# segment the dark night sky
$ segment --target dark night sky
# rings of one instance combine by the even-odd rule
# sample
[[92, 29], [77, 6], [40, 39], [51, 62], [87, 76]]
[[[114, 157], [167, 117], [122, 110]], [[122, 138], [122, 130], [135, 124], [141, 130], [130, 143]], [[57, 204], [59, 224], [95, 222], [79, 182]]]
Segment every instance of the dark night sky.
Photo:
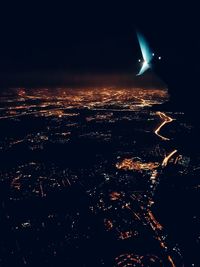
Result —
[[135, 68], [140, 53], [135, 34], [136, 27], [144, 33], [151, 44], [159, 54], [172, 61], [176, 64], [182, 66], [182, 62], [191, 63], [197, 65], [199, 54], [194, 50], [200, 48], [199, 31], [199, 20], [196, 12], [197, 8], [190, 3], [190, 6], [180, 3], [170, 5], [168, 1], [162, 1], [158, 4], [148, 0], [148, 4], [143, 1], [132, 1], [132, 4], [104, 4], [100, 1], [95, 1], [91, 4], [75, 2], [72, 4], [59, 2], [38, 4], [27, 1], [26, 4], [20, 4], [18, 2], [14, 4], [3, 4], [1, 7], [0, 22], [0, 31], [1, 35], [0, 48], [0, 72], [4, 74], [12, 72], [12, 73], [47, 70], [87, 71], [102, 72], [107, 72], [111, 71], [122, 72], [130, 71]]

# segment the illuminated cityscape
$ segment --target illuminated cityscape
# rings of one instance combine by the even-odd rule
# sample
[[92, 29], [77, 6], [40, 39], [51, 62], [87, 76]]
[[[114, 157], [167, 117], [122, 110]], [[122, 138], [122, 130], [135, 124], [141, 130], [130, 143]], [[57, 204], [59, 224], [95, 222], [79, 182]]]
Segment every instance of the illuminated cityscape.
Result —
[[200, 267], [200, 122], [199, 88], [200, 66], [199, 2], [181, 1], [131, 1], [77, 1], [1, 1], [0, 31], [1, 35], [0, 50], [0, 267], [187, 267]]
[[[189, 262], [187, 266], [198, 266], [190, 262], [191, 256], [187, 256], [187, 245], [173, 231], [173, 224], [176, 220], [172, 212], [166, 211], [167, 217], [163, 216], [163, 209], [168, 209], [161, 202], [170, 203], [175, 191], [187, 190], [188, 194], [197, 194], [199, 187], [197, 176], [200, 170], [199, 153], [195, 157], [185, 150], [175, 137], [184, 131], [189, 137], [192, 127], [181, 112], [158, 112], [157, 107], [168, 99], [167, 89], [114, 88], [50, 89], [31, 89], [19, 88], [1, 91], [0, 112], [0, 123], [1, 127], [0, 144], [1, 167], [0, 171], [1, 195], [1, 225], [2, 237], [0, 245], [0, 258], [1, 266], [56, 266], [79, 266], [81, 257], [82, 266], [183, 266], [185, 260]], [[198, 231], [194, 237], [194, 250], [199, 248], [199, 236]], [[192, 223], [196, 224], [200, 217], [194, 211], [192, 215]], [[180, 178], [182, 182], [179, 190], [178, 188]]]

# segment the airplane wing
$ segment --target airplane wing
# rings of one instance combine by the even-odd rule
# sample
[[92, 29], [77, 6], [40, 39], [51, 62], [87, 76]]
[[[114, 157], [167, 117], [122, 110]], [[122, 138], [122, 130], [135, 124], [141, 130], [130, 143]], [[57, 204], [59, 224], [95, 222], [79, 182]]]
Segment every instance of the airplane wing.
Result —
[[137, 75], [138, 76], [143, 74], [146, 70], [150, 68], [150, 65], [149, 64], [152, 59], [152, 53], [145, 39], [141, 34], [137, 32], [138, 41], [140, 46], [141, 51], [143, 59], [144, 60], [143, 63], [142, 67]]
[[145, 61], [142, 66], [138, 74], [136, 75], [138, 76], [142, 75], [146, 70], [150, 68], [149, 64], [147, 63], [145, 62], [147, 61]]
[[142, 54], [144, 61], [146, 61], [148, 63], [151, 61], [152, 57], [152, 53], [148, 45], [148, 44], [143, 36], [139, 33], [137, 33], [138, 40]]

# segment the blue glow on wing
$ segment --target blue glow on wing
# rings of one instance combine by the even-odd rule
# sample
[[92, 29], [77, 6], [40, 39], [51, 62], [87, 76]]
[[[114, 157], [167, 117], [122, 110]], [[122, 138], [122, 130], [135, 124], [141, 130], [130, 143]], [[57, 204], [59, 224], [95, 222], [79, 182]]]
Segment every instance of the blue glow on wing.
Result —
[[149, 64], [145, 61], [144, 63], [143, 61], [143, 64], [138, 74], [136, 75], [138, 76], [142, 75], [146, 70], [150, 68]]
[[143, 59], [143, 63], [142, 68], [141, 68], [139, 73], [136, 75], [140, 75], [143, 74], [146, 70], [150, 68], [150, 64], [149, 63], [151, 62], [153, 55], [152, 51], [151, 51], [149, 46], [148, 45], [148, 44], [143, 36], [139, 33], [137, 33], [137, 36], [141, 51]]

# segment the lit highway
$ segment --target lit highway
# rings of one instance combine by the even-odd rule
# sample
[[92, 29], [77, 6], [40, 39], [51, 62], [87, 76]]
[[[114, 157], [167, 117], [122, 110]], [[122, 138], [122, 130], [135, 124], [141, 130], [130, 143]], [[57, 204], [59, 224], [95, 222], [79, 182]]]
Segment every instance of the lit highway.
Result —
[[[170, 139], [170, 138], [162, 136], [160, 133], [161, 129], [167, 124], [172, 122], [175, 119], [173, 119], [165, 114], [166, 113], [160, 112], [155, 113], [160, 116], [159, 117], [164, 121], [158, 126], [159, 127], [155, 130], [155, 134], [163, 140], [165, 141], [169, 141]], [[169, 161], [177, 152], [176, 148], [175, 150], [174, 150], [166, 156], [165, 157], [162, 162], [162, 167], [166, 167], [167, 166]], [[154, 225], [156, 225], [161, 231], [163, 227], [156, 221], [155, 220], [152, 213], [150, 211], [150, 216], [152, 220], [153, 218]], [[163, 240], [159, 237], [156, 238], [160, 241], [161, 247], [162, 247], [167, 250], [167, 246]], [[172, 258], [172, 256], [168, 255], [168, 260], [172, 267], [176, 267], [176, 266]]]
[[[154, 238], [160, 243], [160, 246], [166, 256], [166, 261], [172, 267], [176, 267], [175, 261], [173, 260], [173, 256], [169, 254], [171, 250], [168, 246], [167, 242], [165, 240], [165, 235], [163, 227], [156, 219], [153, 213], [150, 209], [151, 205], [153, 202], [153, 197], [156, 189], [159, 183], [159, 174], [161, 170], [158, 163], [154, 162], [147, 164], [136, 162], [131, 161], [133, 160], [127, 159], [123, 159], [125, 160], [115, 166], [119, 169], [137, 170], [148, 169], [152, 171], [152, 174], [150, 178], [150, 186], [151, 190], [150, 190], [148, 195], [149, 201], [148, 208], [145, 203], [141, 202], [141, 200], [137, 200], [137, 197], [133, 195], [129, 196], [133, 203], [132, 205], [130, 200], [126, 199], [123, 203], [124, 207], [125, 207], [131, 211], [136, 219], [142, 222], [143, 225], [146, 225], [152, 229]], [[156, 113], [163, 121], [157, 128], [154, 132], [156, 135], [164, 141], [169, 141], [170, 139], [161, 135], [160, 132], [163, 127], [167, 124], [172, 122], [174, 120], [161, 111]], [[165, 167], [168, 165], [169, 161], [177, 152], [176, 148], [165, 157], [160, 165], [160, 166]], [[140, 211], [135, 211], [135, 203], [136, 199], [139, 205]], [[138, 263], [141, 261], [137, 258], [133, 260]], [[117, 263], [121, 267], [122, 260]], [[129, 254], [129, 260], [131, 257]], [[180, 254], [178, 255], [182, 258]], [[127, 265], [122, 265], [125, 266]]]
[[[133, 194], [129, 195], [124, 193], [123, 197], [115, 193], [111, 198], [122, 202], [122, 207], [128, 210], [132, 213], [133, 219], [139, 221], [145, 227], [146, 227], [152, 231], [154, 239], [159, 242], [161, 250], [162, 250], [165, 257], [163, 260], [166, 264], [172, 267], [176, 267], [176, 261], [179, 265], [179, 256], [182, 261], [182, 256], [180, 253], [174, 255], [174, 251], [169, 245], [166, 239], [166, 235], [164, 227], [161, 225], [155, 217], [151, 209], [152, 205], [154, 202], [154, 196], [157, 188], [160, 182], [160, 175], [170, 162], [174, 155], [178, 152], [176, 148], [173, 151], [167, 154], [161, 162], [143, 162], [136, 158], [125, 158], [121, 161], [116, 164], [116, 169], [127, 171], [142, 172], [148, 171], [152, 174], [149, 177], [149, 189], [146, 195], [148, 201], [146, 202]], [[161, 129], [167, 124], [171, 123], [175, 119], [173, 119], [162, 112], [155, 112], [162, 120], [161, 124], [157, 128], [154, 132], [161, 140], [168, 141], [171, 139], [160, 134]], [[121, 257], [118, 263], [118, 266], [127, 266], [122, 264], [133, 258], [130, 254], [125, 258], [125, 256]], [[141, 258], [135, 257], [131, 262], [136, 262], [142, 266]], [[133, 232], [134, 229], [130, 230]]]
[[162, 164], [163, 167], [166, 167], [169, 161], [173, 156], [173, 155], [177, 153], [177, 150], [176, 149], [174, 150], [170, 153], [168, 153], [170, 154], [166, 156], [163, 161]]
[[173, 119], [165, 114], [166, 113], [160, 112], [155, 113], [160, 116], [159, 117], [162, 119], [163, 122], [159, 125], [155, 131], [155, 134], [163, 140], [165, 141], [169, 141], [170, 139], [168, 137], [164, 137], [164, 136], [160, 134], [161, 129], [167, 124], [172, 122], [175, 119]]

